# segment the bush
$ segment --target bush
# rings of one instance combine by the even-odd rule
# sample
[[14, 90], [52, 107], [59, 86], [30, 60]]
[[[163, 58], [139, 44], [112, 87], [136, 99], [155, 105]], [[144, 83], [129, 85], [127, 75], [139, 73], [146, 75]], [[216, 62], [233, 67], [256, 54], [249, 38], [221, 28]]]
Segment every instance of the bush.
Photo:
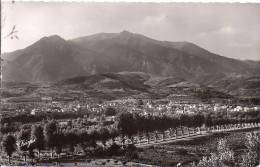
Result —
[[187, 155], [188, 153], [188, 151], [187, 150], [183, 148], [180, 148], [175, 151], [177, 153], [175, 154], [183, 155]]
[[138, 154], [136, 146], [133, 144], [129, 144], [126, 149], [125, 157], [129, 159], [137, 159], [138, 158]]
[[94, 151], [94, 155], [99, 156], [104, 156], [106, 154], [106, 150], [102, 147], [97, 147]]
[[125, 157], [128, 159], [138, 159], [139, 155], [138, 157], [138, 153], [139, 152], [135, 151], [128, 150], [127, 152], [126, 150]]
[[103, 124], [101, 125], [106, 126], [114, 124], [114, 121], [105, 121], [101, 123]]
[[133, 144], [129, 144], [126, 149], [132, 151], [138, 150], [137, 149], [137, 147]]
[[116, 155], [114, 156], [119, 155], [122, 153], [122, 150], [120, 146], [115, 143], [113, 143], [108, 149], [108, 155], [111, 156]]
[[118, 162], [118, 160], [113, 160], [115, 161], [113, 162], [117, 164]]
[[108, 107], [105, 112], [105, 115], [108, 116], [115, 116], [117, 113], [116, 109], [111, 107]]

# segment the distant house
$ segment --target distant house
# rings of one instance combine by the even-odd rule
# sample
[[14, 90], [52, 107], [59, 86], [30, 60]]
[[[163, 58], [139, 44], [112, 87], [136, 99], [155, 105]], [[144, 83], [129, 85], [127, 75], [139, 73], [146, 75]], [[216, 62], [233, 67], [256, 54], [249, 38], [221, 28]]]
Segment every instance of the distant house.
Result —
[[41, 100], [44, 101], [52, 101], [52, 97], [41, 97]]
[[37, 114], [36, 113], [34, 109], [33, 109], [30, 114], [33, 115]]
[[106, 116], [106, 121], [115, 121], [115, 116], [108, 116], [107, 118]]
[[60, 124], [59, 125], [62, 127], [64, 127], [68, 125], [68, 121], [62, 121], [58, 123]]
[[58, 112], [64, 112], [62, 108], [57, 106], [56, 106], [52, 108], [53, 111]]

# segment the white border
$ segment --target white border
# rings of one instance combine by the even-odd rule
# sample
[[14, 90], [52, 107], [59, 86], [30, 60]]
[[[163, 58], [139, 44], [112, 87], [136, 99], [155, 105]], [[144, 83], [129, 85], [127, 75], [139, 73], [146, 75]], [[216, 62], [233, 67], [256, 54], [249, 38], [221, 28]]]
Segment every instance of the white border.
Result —
[[1, 2], [13, 2], [11, 1], [20, 2], [146, 2], [159, 3], [163, 2], [164, 3], [172, 3], [176, 2], [179, 3], [210, 3], [260, 3], [260, 1], [258, 0], [1, 0]]

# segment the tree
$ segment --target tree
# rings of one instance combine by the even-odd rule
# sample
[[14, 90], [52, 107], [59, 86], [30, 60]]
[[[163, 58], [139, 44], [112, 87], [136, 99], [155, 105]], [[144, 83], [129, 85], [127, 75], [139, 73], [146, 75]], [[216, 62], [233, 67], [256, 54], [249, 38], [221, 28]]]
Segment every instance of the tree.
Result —
[[219, 157], [215, 154], [211, 154], [211, 156], [207, 158], [208, 157], [203, 157], [202, 160], [200, 160], [198, 164], [193, 167], [222, 167], [224, 166], [219, 159]]
[[256, 133], [250, 132], [252, 133], [247, 133], [246, 136], [246, 142], [245, 144], [247, 148], [251, 151], [256, 151], [258, 155], [258, 158], [260, 158], [260, 138], [257, 133]]
[[44, 136], [46, 143], [46, 144], [50, 149], [51, 147], [52, 156], [53, 158], [53, 149], [55, 146], [56, 141], [55, 140], [55, 135], [57, 132], [57, 125], [55, 121], [51, 121], [47, 123], [44, 127]]
[[260, 139], [258, 135], [258, 134], [251, 132], [246, 134], [246, 142], [245, 144], [248, 149], [248, 151], [242, 157], [242, 166], [247, 167], [252, 167], [256, 166], [259, 162], [260, 152]]
[[103, 128], [99, 129], [99, 137], [102, 142], [103, 145], [106, 146], [106, 142], [110, 136], [109, 130], [106, 128]]
[[204, 115], [200, 114], [195, 114], [193, 120], [193, 127], [201, 127], [205, 121]]
[[6, 136], [5, 136], [2, 142], [2, 146], [4, 150], [8, 156], [8, 159], [10, 165], [10, 159], [12, 155], [16, 150], [16, 139], [13, 135], [9, 134]]
[[108, 149], [109, 156], [114, 156], [115, 155], [116, 156], [121, 155], [121, 151], [122, 151], [120, 146], [115, 143], [113, 143]]
[[139, 99], [137, 103], [138, 106], [144, 105], [144, 103], [142, 99]]
[[148, 116], [144, 118], [143, 122], [144, 126], [142, 127], [144, 127], [144, 131], [146, 136], [148, 140], [148, 144], [150, 141], [150, 132], [155, 130], [154, 127], [154, 117], [150, 115], [148, 115]]
[[28, 142], [30, 139], [30, 130], [28, 129], [23, 129], [19, 132], [18, 136], [18, 140], [21, 141], [23, 141]]
[[221, 162], [224, 164], [229, 165], [234, 165], [234, 152], [229, 148], [227, 144], [227, 140], [225, 139], [220, 139], [218, 142], [217, 149], [217, 153]]
[[82, 143], [88, 142], [90, 139], [89, 133], [86, 131], [81, 131], [79, 134], [79, 142]]
[[109, 134], [111, 139], [112, 139], [113, 143], [115, 143], [115, 139], [119, 134], [118, 130], [115, 128], [110, 128], [110, 130]]
[[57, 155], [58, 153], [58, 158], [60, 155], [61, 152], [62, 154], [62, 147], [64, 143], [63, 141], [64, 139], [64, 134], [62, 133], [56, 133], [55, 136], [55, 141], [57, 141], [55, 145], [55, 151]]
[[31, 147], [29, 147], [29, 154], [28, 155], [32, 162], [34, 161], [35, 156], [33, 150], [33, 148]]
[[256, 167], [258, 163], [257, 157], [257, 153], [255, 151], [249, 150], [249, 151], [244, 154], [246, 155], [242, 155], [242, 161], [241, 166], [244, 167]]
[[133, 114], [132, 114], [128, 112], [124, 112], [119, 115], [118, 120], [117, 127], [119, 131], [120, 131], [123, 136], [127, 136], [128, 138], [132, 139], [132, 136], [137, 132], [136, 125], [136, 121], [134, 119]]
[[44, 138], [44, 134], [43, 129], [41, 125], [35, 125], [32, 127], [31, 136], [32, 140], [34, 141], [34, 145], [37, 150], [38, 148], [38, 157], [40, 160], [40, 152], [43, 148], [44, 150], [44, 143], [45, 145]]
[[138, 159], [138, 152], [136, 148], [133, 144], [131, 144], [127, 146], [125, 156], [126, 158], [131, 160], [132, 159]]
[[67, 128], [70, 127], [68, 128], [73, 128], [72, 120], [68, 120], [67, 123]]
[[18, 146], [19, 149], [22, 153], [24, 157], [24, 161], [26, 162], [26, 158], [27, 154], [26, 152], [28, 151], [28, 143], [30, 139], [30, 130], [28, 129], [23, 129], [19, 132], [18, 137], [18, 144], [19, 148]]
[[106, 107], [105, 114], [107, 116], [115, 116], [117, 113], [116, 109], [112, 107], [108, 107], [107, 109]]
[[94, 147], [95, 149], [97, 145], [97, 143], [96, 142], [98, 138], [98, 132], [96, 130], [92, 130], [91, 132], [90, 130], [89, 136], [90, 146]]
[[76, 132], [75, 128], [73, 131], [73, 129], [71, 130], [65, 133], [67, 134], [63, 135], [65, 136], [64, 138], [66, 139], [66, 143], [70, 146], [70, 149], [71, 153], [74, 153], [74, 149], [75, 151], [74, 147], [80, 140], [80, 136], [77, 134], [76, 134], [75, 130]]
[[205, 126], [208, 127], [212, 126], [213, 124], [213, 119], [211, 115], [210, 114], [206, 114], [205, 119]]
[[189, 115], [185, 114], [181, 114], [179, 118], [180, 119], [181, 131], [183, 136], [184, 134], [184, 126], [190, 127], [191, 125], [192, 127], [191, 117]]

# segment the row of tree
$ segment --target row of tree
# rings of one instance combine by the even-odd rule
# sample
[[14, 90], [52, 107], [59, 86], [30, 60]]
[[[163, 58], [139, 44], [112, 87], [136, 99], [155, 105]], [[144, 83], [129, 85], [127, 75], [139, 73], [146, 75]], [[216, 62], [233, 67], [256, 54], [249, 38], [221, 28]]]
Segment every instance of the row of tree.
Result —
[[26, 161], [26, 156], [28, 155], [33, 158], [34, 154], [34, 150], [38, 150], [38, 159], [40, 159], [41, 151], [48, 149], [51, 151], [51, 157], [53, 157], [54, 150], [57, 154], [61, 154], [63, 148], [69, 148], [72, 153], [73, 153], [76, 145], [82, 145], [96, 148], [98, 140], [105, 146], [108, 139], [115, 139], [118, 135], [118, 131], [113, 128], [108, 129], [108, 128], [103, 127], [96, 130], [86, 131], [88, 130], [83, 130], [71, 129], [62, 131], [59, 127], [56, 121], [50, 121], [43, 126], [41, 125], [33, 125], [32, 127], [28, 127], [24, 126], [19, 133], [14, 135], [10, 134], [5, 135], [2, 140], [2, 145], [3, 151], [7, 154], [9, 158], [10, 163], [10, 158], [15, 151], [17, 151], [23, 155]]
[[[220, 125], [234, 124], [245, 123], [256, 123], [260, 122], [260, 120], [258, 117], [250, 116], [250, 114], [255, 115], [257, 113], [248, 112], [246, 117], [239, 116], [245, 113], [237, 113], [236, 117], [231, 116], [233, 115], [215, 113], [213, 112], [208, 113], [188, 114], [177, 114], [170, 116], [165, 115], [159, 116], [147, 115], [143, 115], [136, 113], [123, 112], [118, 116], [117, 121], [117, 128], [122, 135], [127, 137], [133, 140], [133, 135], [146, 133], [147, 134], [150, 132], [161, 131], [162, 133], [168, 129], [175, 129], [179, 127], [190, 127], [194, 128], [204, 126], [208, 127]], [[258, 110], [258, 114], [260, 115]]]

